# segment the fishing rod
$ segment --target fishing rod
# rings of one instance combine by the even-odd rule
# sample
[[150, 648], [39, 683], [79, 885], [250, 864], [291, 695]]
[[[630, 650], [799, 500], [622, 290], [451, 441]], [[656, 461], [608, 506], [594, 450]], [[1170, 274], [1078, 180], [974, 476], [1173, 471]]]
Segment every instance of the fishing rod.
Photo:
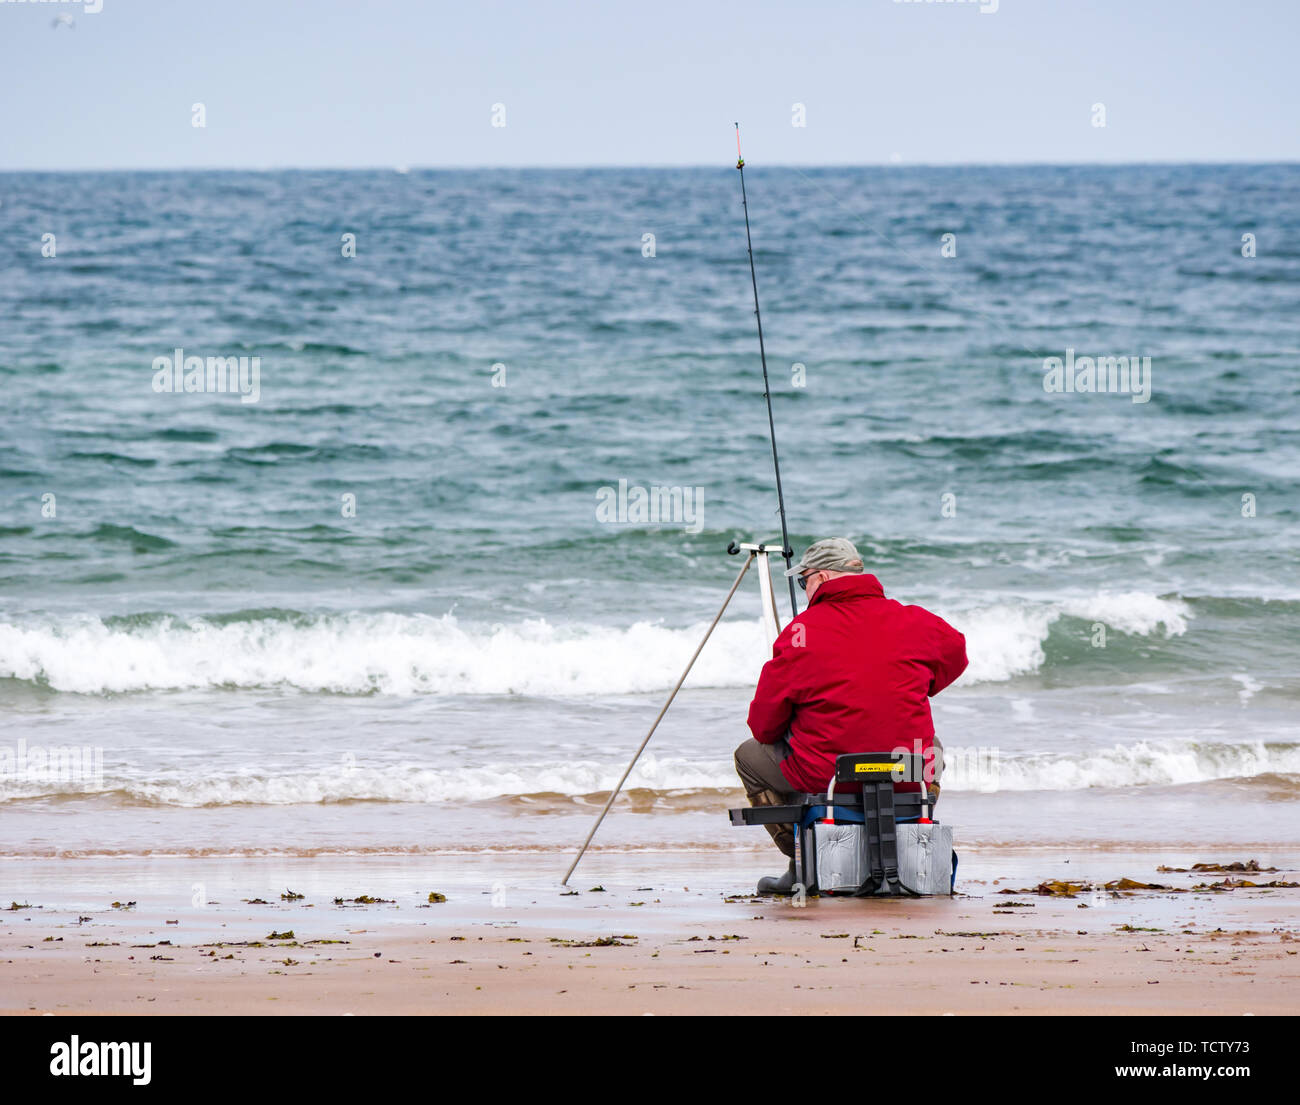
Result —
[[[766, 363], [755, 268], [744, 178], [744, 161], [740, 146], [739, 123], [735, 122], [738, 158], [736, 167], [740, 175], [748, 251], [764, 385], [764, 396], [766, 400], [782, 535], [782, 552], [788, 572], [791, 567], [793, 551], [789, 542], [775, 433], [769, 381]], [[787, 574], [792, 617], [798, 614], [794, 577]]]

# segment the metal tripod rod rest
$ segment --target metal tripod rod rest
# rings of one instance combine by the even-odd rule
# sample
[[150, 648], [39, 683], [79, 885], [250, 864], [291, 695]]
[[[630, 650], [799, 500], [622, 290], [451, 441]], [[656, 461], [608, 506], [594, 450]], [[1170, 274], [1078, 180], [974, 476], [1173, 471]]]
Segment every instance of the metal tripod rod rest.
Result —
[[787, 546], [758, 543], [740, 543], [733, 541], [728, 546], [728, 553], [734, 555], [742, 551], [748, 552], [758, 563], [763, 623], [769, 639], [774, 641], [781, 633], [781, 624], [776, 604], [769, 565], [769, 556], [785, 557], [787, 564], [793, 555], [793, 550]]
[[[566, 885], [635, 765], [667, 711], [738, 588], [751, 563], [757, 558], [761, 559], [766, 569], [767, 554], [773, 547], [766, 547], [766, 551], [757, 551], [763, 547], [750, 545], [737, 546], [734, 541], [727, 551], [735, 553], [743, 549], [749, 552], [718, 612], [650, 728], [604, 806], [577, 855], [562, 880], [562, 885]], [[770, 574], [764, 570], [760, 582], [766, 581], [768, 596], [771, 594]], [[765, 609], [770, 606], [774, 615], [774, 604], [765, 601]]]

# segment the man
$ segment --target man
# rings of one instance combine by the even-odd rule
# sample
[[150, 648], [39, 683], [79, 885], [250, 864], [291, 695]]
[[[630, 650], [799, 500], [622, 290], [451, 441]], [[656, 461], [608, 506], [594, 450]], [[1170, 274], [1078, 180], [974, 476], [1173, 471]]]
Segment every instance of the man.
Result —
[[[855, 547], [847, 538], [830, 538], [813, 543], [790, 572], [807, 593], [808, 607], [788, 624], [774, 643], [772, 659], [765, 664], [748, 714], [748, 726], [753, 735], [735, 750], [735, 766], [753, 806], [789, 804], [799, 792], [824, 793], [834, 774], [836, 757], [840, 754], [921, 750], [931, 801], [937, 800], [943, 748], [935, 736], [928, 700], [958, 678], [967, 666], [964, 635], [927, 610], [886, 598], [877, 577], [867, 573]], [[791, 893], [794, 883], [794, 834], [792, 824], [767, 826], [779, 850], [791, 860], [785, 876], [760, 880], [758, 893]]]

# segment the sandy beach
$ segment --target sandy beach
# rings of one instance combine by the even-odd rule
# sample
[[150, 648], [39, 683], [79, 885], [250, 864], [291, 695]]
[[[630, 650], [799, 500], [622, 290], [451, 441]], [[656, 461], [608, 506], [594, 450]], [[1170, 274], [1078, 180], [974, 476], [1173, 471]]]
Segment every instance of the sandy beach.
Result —
[[[1018, 859], [1045, 878], [970, 879], [953, 899], [887, 900], [810, 899], [804, 906], [727, 891], [718, 867], [735, 870], [736, 859], [659, 855], [654, 880], [627, 882], [628, 856], [596, 855], [567, 890], [551, 880], [525, 875], [518, 857], [472, 864], [490, 883], [467, 878], [432, 886], [428, 859], [147, 859], [23, 864], [33, 892], [0, 918], [1, 1010], [7, 1014], [756, 1014], [789, 1013], [1263, 1015], [1300, 1012], [1300, 889], [1263, 884], [1299, 882], [1296, 870], [1148, 872], [1160, 889], [1074, 889], [1045, 883], [1079, 877], [1032, 856]], [[196, 873], [209, 877], [207, 905], [167, 898]], [[138, 898], [88, 904], [111, 887], [140, 886]], [[1100, 856], [1093, 868], [1123, 867], [1136, 882], [1137, 864]], [[22, 885], [23, 877], [9, 866], [5, 886]], [[277, 880], [296, 879], [276, 893], [266, 889]]]

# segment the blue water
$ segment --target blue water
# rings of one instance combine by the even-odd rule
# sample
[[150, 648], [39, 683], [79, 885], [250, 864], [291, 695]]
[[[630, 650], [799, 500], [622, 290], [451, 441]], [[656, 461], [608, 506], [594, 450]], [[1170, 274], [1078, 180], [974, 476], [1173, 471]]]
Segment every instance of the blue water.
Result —
[[[365, 800], [440, 802], [525, 794], [581, 795], [609, 786], [737, 571], [726, 542], [779, 533], [737, 174], [732, 170], [0, 174], [0, 230], [9, 248], [0, 290], [0, 702], [14, 740], [104, 745], [105, 779], [91, 787], [12, 780], [3, 795], [31, 810], [89, 792], [108, 809], [204, 808]], [[745, 174], [792, 542], [848, 534], [892, 595], [933, 608], [968, 634], [972, 670], [936, 704], [947, 744], [999, 745], [1017, 785], [1045, 793], [1106, 785], [1217, 786], [1244, 779], [1292, 796], [1300, 767], [1300, 587], [1293, 563], [1300, 518], [1300, 166], [755, 170]], [[747, 588], [703, 657], [643, 789], [653, 793], [729, 786], [729, 757], [765, 647]], [[186, 355], [260, 358], [257, 397], [156, 392], [154, 359]], [[1151, 396], [1045, 392], [1044, 358], [1149, 356]], [[599, 493], [619, 482], [691, 489], [699, 515], [656, 525], [599, 521]], [[529, 731], [529, 770], [502, 782], [521, 729]], [[362, 773], [334, 774], [345, 754], [360, 754]]]

